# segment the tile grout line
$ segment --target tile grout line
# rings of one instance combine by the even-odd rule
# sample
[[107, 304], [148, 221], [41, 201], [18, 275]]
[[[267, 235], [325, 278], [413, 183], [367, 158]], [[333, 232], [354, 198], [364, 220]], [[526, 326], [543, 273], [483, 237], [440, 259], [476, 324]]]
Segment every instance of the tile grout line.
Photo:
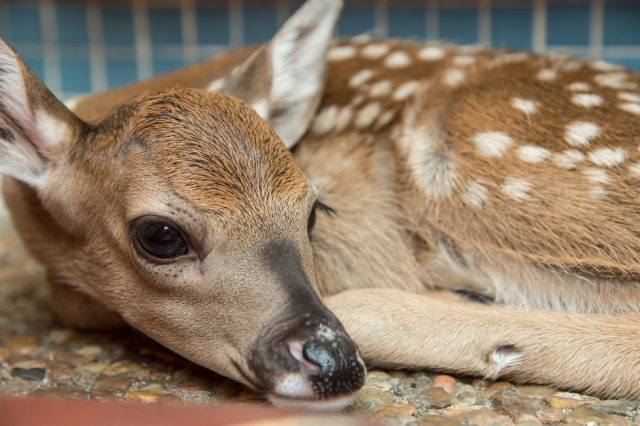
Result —
[[374, 13], [374, 35], [377, 37], [388, 37], [389, 29], [388, 0], [375, 0]]
[[104, 41], [104, 31], [102, 21], [102, 8], [97, 0], [92, 0], [87, 3], [87, 24], [91, 85], [92, 91], [100, 91], [108, 88], [106, 68], [106, 51]]
[[426, 30], [425, 32], [427, 40], [434, 41], [439, 40], [439, 4], [438, 0], [426, 0], [426, 6], [425, 4], [426, 11], [425, 15], [426, 19], [425, 26], [426, 24]]
[[180, 0], [181, 26], [182, 26], [183, 60], [185, 64], [190, 64], [196, 62], [200, 59], [198, 40], [196, 9], [194, 0]]
[[150, 37], [150, 33], [148, 11], [147, 5], [145, 0], [133, 0], [132, 5], [135, 40], [136, 57], [138, 76], [139, 81], [140, 80], [153, 76], [152, 53], [152, 47]]
[[290, 15], [290, 11], [291, 7], [289, 0], [277, 0], [276, 7], [276, 23], [278, 30], [284, 24]]
[[590, 32], [589, 41], [589, 54], [592, 59], [602, 59], [603, 55], [603, 43], [604, 21], [604, 0], [591, 0], [590, 9], [590, 23], [589, 28]]
[[44, 81], [46, 85], [56, 96], [60, 96], [62, 91], [62, 83], [60, 65], [60, 58], [57, 37], [56, 7], [53, 0], [39, 0], [40, 25], [41, 27], [43, 61], [44, 67]]
[[546, 51], [547, 45], [546, 35], [547, 33], [547, 0], [535, 0], [533, 5], [532, 28], [532, 47], [535, 52], [542, 52]]
[[480, 0], [478, 6], [478, 43], [487, 47], [491, 46], [491, 36], [492, 38], [491, 29], [492, 21], [491, 10], [492, 6], [491, 4], [491, 0]]
[[243, 0], [228, 0], [229, 20], [229, 29], [230, 33], [229, 35], [230, 47], [236, 47], [244, 45], [244, 27], [243, 4]]

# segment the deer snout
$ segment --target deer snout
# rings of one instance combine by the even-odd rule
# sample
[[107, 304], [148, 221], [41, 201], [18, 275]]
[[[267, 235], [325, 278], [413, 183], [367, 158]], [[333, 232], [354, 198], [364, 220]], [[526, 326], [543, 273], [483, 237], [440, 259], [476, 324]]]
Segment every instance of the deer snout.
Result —
[[[289, 337], [267, 344], [272, 350], [272, 354], [265, 354], [273, 375], [268, 381], [271, 385], [270, 400], [274, 405], [285, 408], [302, 408], [327, 410], [343, 408], [353, 402], [357, 390], [361, 388], [366, 379], [366, 369], [356, 345], [339, 325], [335, 327], [320, 324], [312, 329], [296, 330]], [[285, 370], [274, 371], [277, 363]]]

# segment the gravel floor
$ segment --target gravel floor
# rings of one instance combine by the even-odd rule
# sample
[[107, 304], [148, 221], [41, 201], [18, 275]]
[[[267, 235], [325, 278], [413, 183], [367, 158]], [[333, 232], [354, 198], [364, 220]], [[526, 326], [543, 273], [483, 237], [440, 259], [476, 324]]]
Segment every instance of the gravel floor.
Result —
[[[132, 331], [101, 333], [83, 333], [66, 328], [57, 322], [48, 304], [42, 283], [43, 271], [28, 255], [14, 232], [9, 229], [0, 235], [0, 394], [35, 395], [90, 400], [124, 400], [145, 403], [186, 404], [217, 404], [223, 402], [246, 404], [267, 404], [262, 396], [230, 380], [210, 372], [174, 354], [147, 338]], [[520, 426], [574, 424], [590, 426], [601, 425], [623, 426], [640, 422], [639, 403], [624, 401], [603, 401], [578, 394], [557, 392], [552, 388], [540, 386], [514, 386], [508, 382], [490, 382], [432, 374], [428, 372], [382, 371], [370, 371], [366, 386], [360, 392], [356, 402], [347, 412], [388, 425], [435, 425], [442, 426], [479, 425], [510, 425], [516, 423]]]

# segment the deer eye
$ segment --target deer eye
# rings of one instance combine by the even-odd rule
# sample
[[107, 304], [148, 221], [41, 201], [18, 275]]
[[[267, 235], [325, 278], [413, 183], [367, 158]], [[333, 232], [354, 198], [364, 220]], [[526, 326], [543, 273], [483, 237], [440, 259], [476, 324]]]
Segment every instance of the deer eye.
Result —
[[185, 240], [180, 233], [172, 226], [164, 222], [150, 220], [146, 220], [137, 223], [134, 228], [134, 236], [140, 248], [148, 254], [157, 258], [164, 259], [169, 259], [185, 255], [188, 251], [188, 246]]
[[308, 233], [310, 237], [316, 222], [316, 206], [314, 206], [311, 211], [308, 221]]

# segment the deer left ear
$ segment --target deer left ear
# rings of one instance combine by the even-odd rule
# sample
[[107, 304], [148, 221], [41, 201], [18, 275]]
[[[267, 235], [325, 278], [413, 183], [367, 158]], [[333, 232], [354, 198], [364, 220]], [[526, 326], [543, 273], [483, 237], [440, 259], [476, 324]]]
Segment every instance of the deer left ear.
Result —
[[342, 5], [342, 0], [310, 0], [301, 7], [283, 26], [270, 42], [258, 50], [246, 61], [236, 68], [221, 88], [222, 92], [242, 100], [251, 105], [263, 119], [269, 123], [288, 148], [294, 146], [307, 130], [320, 102], [325, 83], [326, 55]]

